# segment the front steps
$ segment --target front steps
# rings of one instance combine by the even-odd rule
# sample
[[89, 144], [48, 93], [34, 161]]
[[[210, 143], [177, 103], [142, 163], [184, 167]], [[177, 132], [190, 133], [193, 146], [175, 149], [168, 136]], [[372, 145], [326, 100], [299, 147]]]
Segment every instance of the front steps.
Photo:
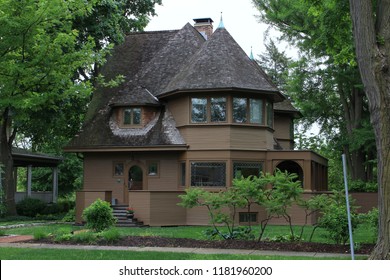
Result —
[[130, 206], [126, 205], [112, 205], [113, 210], [113, 214], [114, 216], [117, 220], [116, 226], [119, 227], [139, 227], [143, 226], [143, 223], [134, 218], [127, 218], [127, 208]]

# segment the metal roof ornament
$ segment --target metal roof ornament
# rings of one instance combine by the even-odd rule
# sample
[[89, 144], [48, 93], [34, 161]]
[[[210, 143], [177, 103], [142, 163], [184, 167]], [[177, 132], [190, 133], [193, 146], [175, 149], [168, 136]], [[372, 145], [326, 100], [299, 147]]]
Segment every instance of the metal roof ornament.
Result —
[[221, 11], [221, 13], [220, 22], [218, 26], [218, 28], [224, 29], [225, 27], [223, 22], [222, 13]]

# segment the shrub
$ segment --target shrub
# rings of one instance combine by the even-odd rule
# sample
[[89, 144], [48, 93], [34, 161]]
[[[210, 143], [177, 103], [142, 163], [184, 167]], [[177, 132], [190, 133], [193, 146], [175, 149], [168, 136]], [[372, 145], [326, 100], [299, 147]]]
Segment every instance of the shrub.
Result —
[[73, 241], [77, 243], [88, 244], [92, 244], [96, 243], [97, 238], [95, 234], [94, 233], [89, 231], [84, 231], [86, 232], [81, 232], [73, 235], [71, 239]]
[[113, 243], [121, 238], [121, 235], [117, 228], [112, 228], [107, 230], [106, 230], [99, 233], [99, 237], [103, 238], [107, 243]]
[[[345, 196], [340, 193], [333, 193], [329, 198], [327, 206], [321, 211], [322, 215], [318, 221], [319, 227], [324, 228], [328, 233], [328, 237], [332, 240], [337, 244], [344, 244], [348, 241], [349, 237], [348, 219], [347, 210], [345, 202]], [[356, 228], [359, 222], [358, 216], [355, 212], [355, 207], [351, 206], [351, 217], [352, 231]], [[353, 204], [350, 199], [351, 205]]]
[[35, 217], [39, 214], [42, 214], [46, 206], [46, 204], [42, 201], [38, 199], [28, 197], [16, 204], [16, 206], [17, 214], [23, 216], [31, 217]]
[[47, 238], [49, 235], [47, 233], [42, 230], [37, 230], [33, 232], [33, 237], [35, 240], [39, 240]]
[[67, 214], [63, 217], [62, 221], [65, 222], [74, 222], [75, 220], [75, 213], [76, 213], [75, 209], [70, 209], [72, 210], [69, 210]]
[[113, 211], [109, 203], [98, 199], [83, 211], [82, 217], [86, 222], [86, 226], [91, 229], [97, 232], [102, 231], [111, 227], [116, 223], [116, 219], [113, 215]]

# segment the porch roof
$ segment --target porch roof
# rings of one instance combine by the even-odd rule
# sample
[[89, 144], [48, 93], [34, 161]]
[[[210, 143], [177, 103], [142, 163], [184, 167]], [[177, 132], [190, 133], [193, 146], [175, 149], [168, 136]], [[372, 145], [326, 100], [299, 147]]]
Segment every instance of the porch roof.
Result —
[[25, 167], [29, 166], [36, 167], [56, 167], [63, 161], [63, 157], [56, 156], [40, 153], [34, 153], [24, 149], [16, 148], [12, 148], [12, 154], [14, 163], [14, 167]]

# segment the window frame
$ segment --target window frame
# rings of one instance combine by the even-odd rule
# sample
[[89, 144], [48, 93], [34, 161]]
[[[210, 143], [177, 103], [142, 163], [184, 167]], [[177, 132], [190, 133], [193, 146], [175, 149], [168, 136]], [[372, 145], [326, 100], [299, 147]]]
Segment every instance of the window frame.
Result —
[[[193, 187], [215, 188], [224, 188], [228, 185], [226, 185], [227, 181], [227, 162], [225, 161], [191, 161], [190, 164], [190, 186]], [[194, 179], [194, 177], [204, 176], [201, 174], [194, 173], [194, 166], [195, 164], [204, 165], [215, 165], [223, 168], [222, 170], [222, 174], [216, 176], [220, 176], [222, 181], [219, 182], [222, 184], [209, 184], [213, 181], [200, 182], [199, 184], [198, 180]], [[197, 168], [204, 168], [208, 166], [206, 166], [200, 166]], [[211, 167], [213, 166], [209, 166], [207, 167]], [[206, 174], [206, 176], [208, 175], [210, 174]], [[197, 182], [195, 183], [192, 182]]]
[[[211, 96], [191, 97], [190, 100], [190, 123], [193, 124], [212, 124], [227, 123], [228, 121], [229, 113], [228, 106], [229, 102], [228, 100], [228, 96], [223, 96], [217, 95], [215, 96]], [[213, 109], [212, 105], [213, 103], [212, 100], [214, 99], [224, 99], [224, 111], [225, 119], [223, 120], [213, 120]], [[205, 105], [204, 116], [204, 120], [198, 121], [194, 120], [194, 114], [193, 110], [194, 106], [195, 103], [193, 101], [197, 99], [201, 99], [206, 100]]]
[[[147, 175], [148, 177], [157, 178], [160, 176], [160, 166], [159, 161], [147, 161]], [[156, 165], [156, 172], [154, 173], [149, 172], [151, 171], [151, 167], [152, 165]]]
[[[113, 163], [113, 177], [124, 177], [125, 172], [124, 171], [124, 166], [125, 168], [124, 162], [116, 161], [114, 162]], [[117, 166], [118, 166], [120, 165], [122, 166], [122, 170], [121, 174], [118, 174], [117, 171]]]
[[[122, 108], [120, 113], [121, 115], [121, 125], [124, 127], [141, 127], [143, 122], [143, 108], [141, 107], [126, 107]], [[134, 117], [135, 113], [134, 112], [135, 110], [139, 111], [139, 123], [134, 123]], [[129, 117], [129, 123], [126, 123], [126, 113], [128, 110], [130, 114]]]
[[[232, 99], [232, 122], [236, 124], [248, 124], [253, 125], [264, 126], [265, 124], [265, 109], [265, 104], [266, 102], [264, 98], [260, 98], [246, 97], [233, 96]], [[246, 101], [245, 117], [245, 121], [236, 121], [235, 116], [234, 118], [235, 110], [235, 104], [234, 99], [245, 99]], [[259, 122], [251, 121], [254, 119], [252, 114], [253, 110], [253, 101], [261, 102], [260, 103], [260, 109], [261, 109], [260, 113]]]
[[[233, 179], [237, 178], [236, 173], [236, 168], [237, 170], [239, 166], [236, 167], [236, 165], [241, 165], [241, 168], [247, 165], [247, 168], [250, 168], [249, 165], [259, 165], [260, 168], [259, 173], [259, 174], [255, 176], [260, 176], [260, 175], [263, 170], [264, 166], [264, 162], [262, 161], [250, 161], [238, 160], [234, 160], [232, 165], [233, 165], [232, 171]], [[246, 178], [248, 177], [243, 177]]]

